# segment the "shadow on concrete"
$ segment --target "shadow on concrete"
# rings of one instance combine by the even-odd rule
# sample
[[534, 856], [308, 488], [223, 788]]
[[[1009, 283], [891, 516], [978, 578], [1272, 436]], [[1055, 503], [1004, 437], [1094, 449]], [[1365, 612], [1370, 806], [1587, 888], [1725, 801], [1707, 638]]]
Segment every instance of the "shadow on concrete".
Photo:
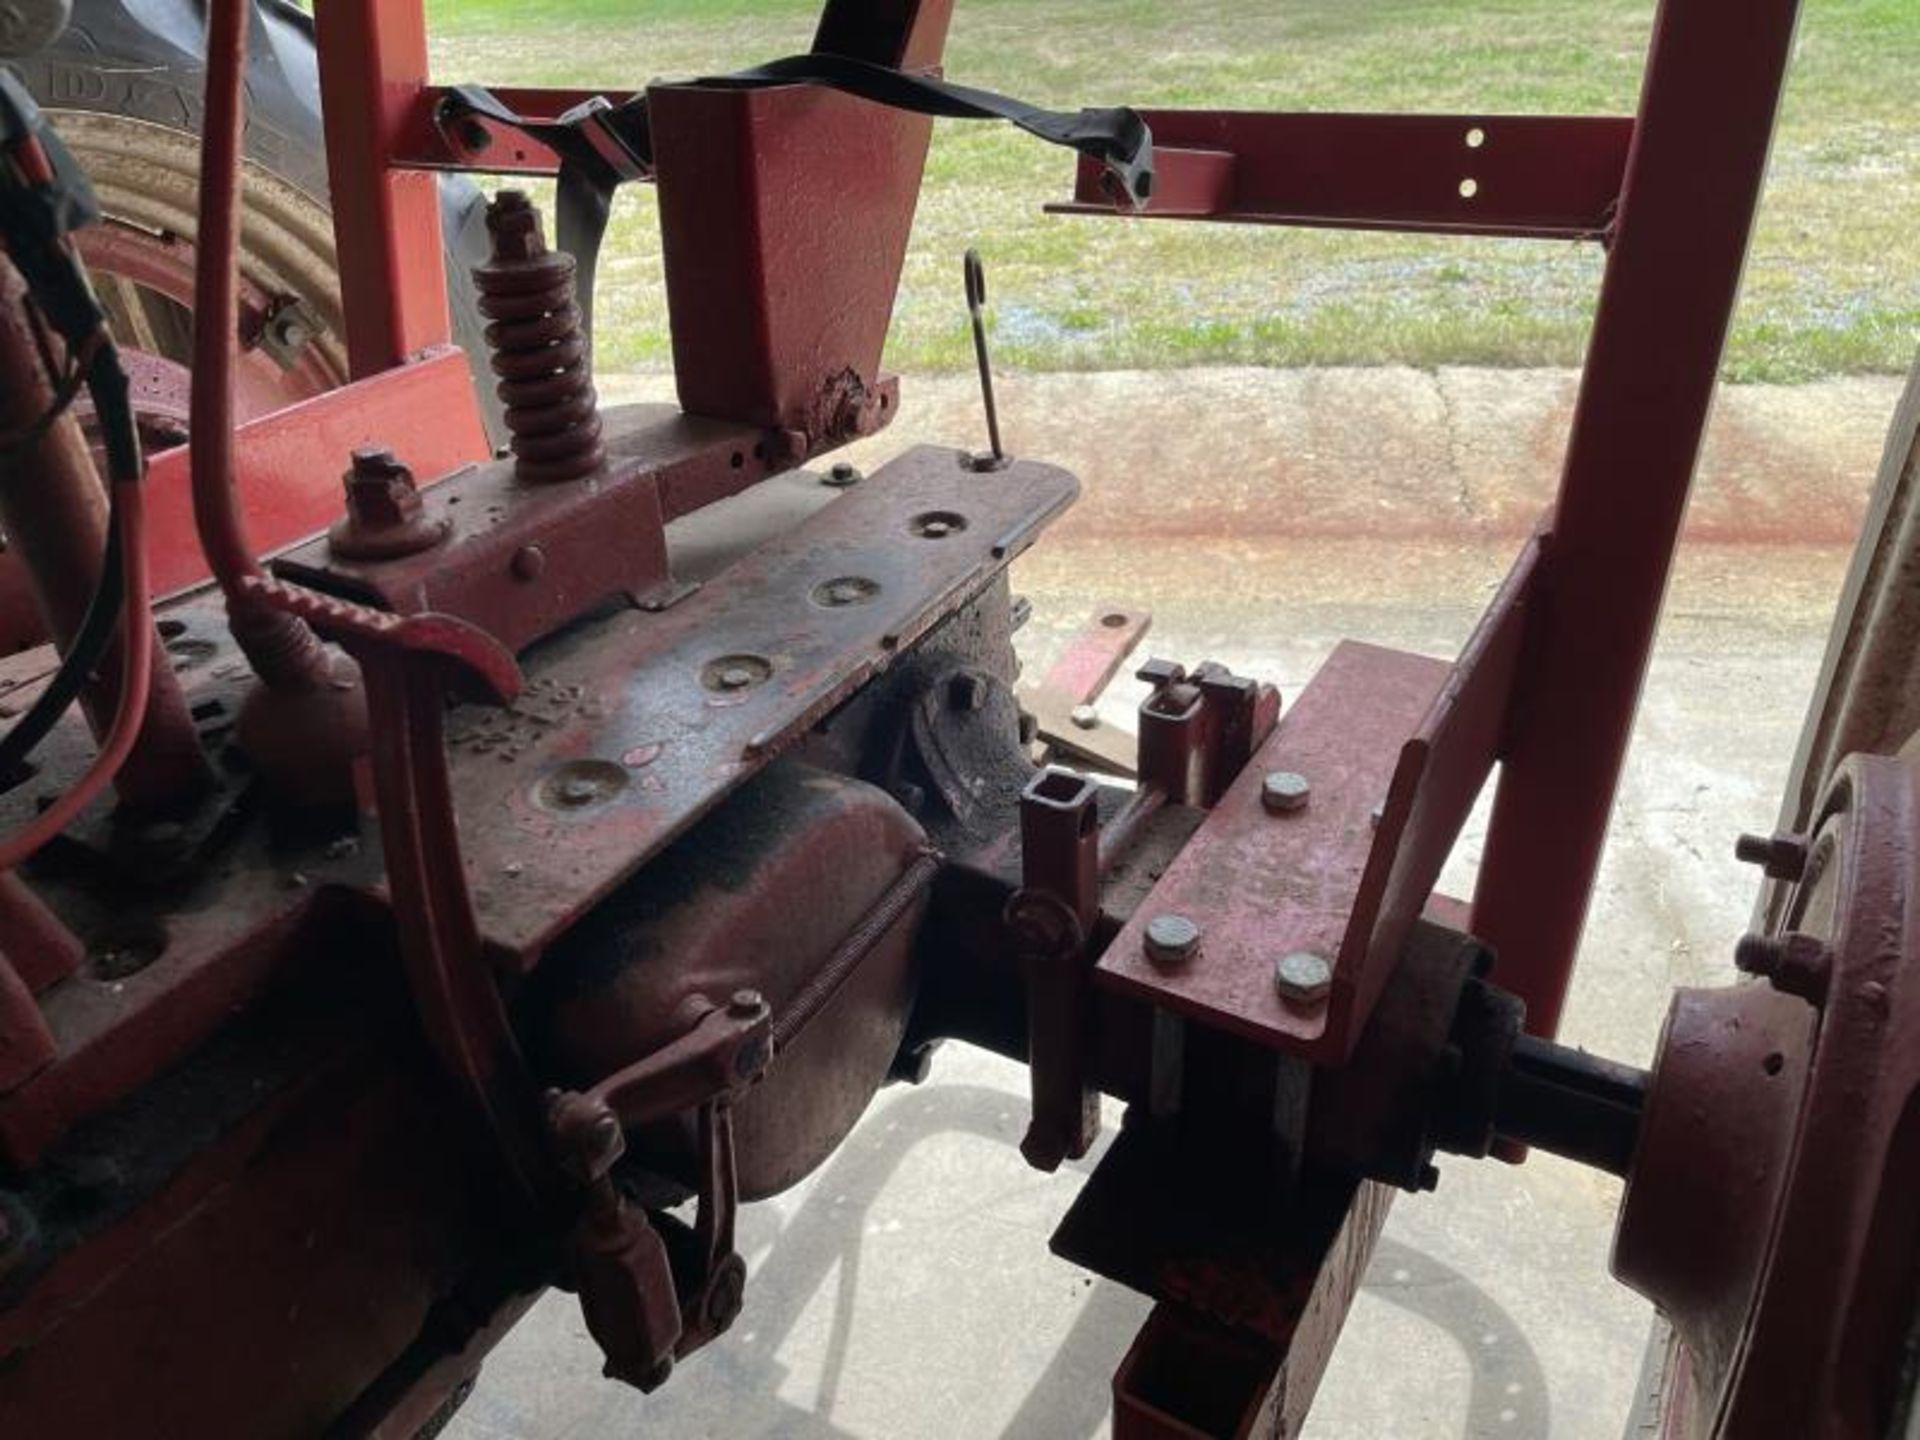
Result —
[[[819, 1175], [802, 1207], [783, 1220], [773, 1206], [748, 1207], [739, 1218], [738, 1245], [744, 1254], [765, 1254], [750, 1280], [748, 1309], [739, 1327], [639, 1407], [650, 1434], [708, 1434], [724, 1405], [727, 1434], [815, 1440], [856, 1440], [830, 1418], [848, 1363], [854, 1294], [881, 1277], [862, 1277], [861, 1244], [868, 1209], [917, 1146], [961, 1134], [1004, 1143], [1008, 1094], [976, 1085], [935, 1085], [899, 1095], [884, 1111], [888, 1124], [865, 1123]], [[1464, 1275], [1389, 1237], [1378, 1246], [1363, 1289], [1449, 1333], [1465, 1356], [1472, 1381], [1463, 1436], [1503, 1435], [1531, 1440], [1548, 1434], [1550, 1407], [1543, 1371], [1532, 1347], [1505, 1311]], [[1076, 1440], [1098, 1434], [1110, 1411], [1108, 1381], [1144, 1315], [1144, 1301], [1111, 1281], [1096, 1280], [1068, 1334], [1001, 1434], [1001, 1440]], [[778, 1397], [789, 1373], [776, 1354], [814, 1298], [831, 1279], [836, 1294], [815, 1401], [805, 1410]], [[900, 1296], [898, 1304], [939, 1305], [940, 1297]], [[1099, 1152], [1069, 1169], [1090, 1170]]]

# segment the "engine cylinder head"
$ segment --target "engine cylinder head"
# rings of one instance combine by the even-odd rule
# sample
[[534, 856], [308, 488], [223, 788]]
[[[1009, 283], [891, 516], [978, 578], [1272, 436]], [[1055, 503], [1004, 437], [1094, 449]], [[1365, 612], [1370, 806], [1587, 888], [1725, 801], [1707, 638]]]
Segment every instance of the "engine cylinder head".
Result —
[[474, 270], [480, 313], [490, 321], [485, 334], [516, 462], [515, 474], [522, 481], [537, 483], [572, 480], [593, 472], [604, 462], [605, 452], [582, 314], [575, 296], [575, 258], [547, 248], [538, 211], [523, 191], [503, 190], [489, 206], [486, 222], [492, 246], [491, 259]]

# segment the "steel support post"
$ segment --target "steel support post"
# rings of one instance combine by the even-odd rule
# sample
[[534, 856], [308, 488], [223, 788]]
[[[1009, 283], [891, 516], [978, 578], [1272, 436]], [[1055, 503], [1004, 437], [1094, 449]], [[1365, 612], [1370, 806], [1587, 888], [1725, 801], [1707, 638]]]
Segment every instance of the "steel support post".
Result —
[[400, 365], [420, 351], [449, 342], [451, 330], [441, 239], [438, 182], [434, 174], [393, 169], [394, 157], [404, 143], [411, 114], [428, 78], [426, 31], [422, 0], [325, 0], [315, 10], [330, 189], [351, 371], [356, 379]]
[[1709, 408], [1761, 184], [1798, 9], [1797, 0], [1664, 0], [1656, 16], [1639, 114], [1554, 516], [1546, 569], [1510, 714], [1509, 740], [1473, 912], [1474, 929], [1500, 956], [1493, 978], [1526, 999], [1529, 1030], [1550, 1037], [1557, 1028]]

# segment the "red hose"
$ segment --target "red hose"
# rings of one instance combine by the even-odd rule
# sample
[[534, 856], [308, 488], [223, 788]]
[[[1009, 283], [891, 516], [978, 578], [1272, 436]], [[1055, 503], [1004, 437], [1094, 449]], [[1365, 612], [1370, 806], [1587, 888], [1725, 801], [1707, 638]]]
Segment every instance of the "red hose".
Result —
[[239, 314], [238, 272], [246, 46], [252, 0], [214, 0], [208, 7], [208, 37], [201, 158], [190, 403], [190, 464], [194, 514], [201, 543], [212, 572], [233, 606], [239, 581], [262, 573], [247, 537], [234, 486], [233, 382]]
[[0, 841], [0, 871], [11, 870], [57, 834], [106, 788], [133, 748], [144, 721], [152, 675], [154, 628], [150, 619], [149, 569], [144, 530], [144, 497], [141, 483], [120, 483], [113, 506], [120, 536], [125, 593], [122, 615], [122, 679], [114, 716], [100, 751], [87, 771], [49, 806], [18, 831]]

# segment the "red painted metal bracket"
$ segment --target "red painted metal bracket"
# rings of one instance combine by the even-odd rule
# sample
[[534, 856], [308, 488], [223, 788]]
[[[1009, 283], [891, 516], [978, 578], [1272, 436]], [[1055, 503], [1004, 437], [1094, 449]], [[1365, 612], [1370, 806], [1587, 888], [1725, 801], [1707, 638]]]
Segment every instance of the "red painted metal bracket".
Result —
[[[1531, 540], [1455, 665], [1348, 641], [1337, 648], [1103, 955], [1097, 968], [1101, 983], [1212, 1026], [1318, 1063], [1340, 1063], [1350, 1054], [1505, 740], [1508, 705], [1541, 553], [1539, 540]], [[1203, 931], [1197, 955], [1177, 965], [1157, 965], [1145, 953], [1145, 926], [1163, 913], [1187, 916]], [[1275, 984], [1275, 963], [1296, 951], [1317, 955], [1332, 964], [1331, 994], [1310, 1003], [1282, 996]], [[1311, 782], [1311, 800], [1297, 811], [1274, 815], [1262, 807], [1262, 782], [1271, 771], [1297, 771]]]
[[[464, 112], [450, 129], [439, 122], [440, 110], [450, 93], [446, 87], [428, 86], [419, 90], [398, 130], [388, 162], [395, 169], [438, 170], [551, 176], [559, 173], [560, 159], [551, 149], [517, 129], [479, 115]], [[552, 121], [580, 105], [603, 96], [616, 106], [631, 98], [633, 92], [507, 87], [489, 87], [489, 92], [514, 114], [533, 121]]]
[[[1471, 235], [1596, 239], [1605, 235], [1620, 193], [1635, 121], [1617, 117], [1472, 116], [1155, 110], [1142, 112], [1155, 134], [1156, 184], [1145, 218], [1205, 219], [1224, 222], [1443, 232]], [[1083, 161], [1077, 172], [1073, 202], [1046, 207], [1055, 214], [1122, 214], [1100, 186], [1099, 166]]]
[[[376, 444], [390, 449], [423, 478], [437, 476], [490, 455], [464, 352], [441, 346], [395, 371], [321, 395], [242, 426], [235, 436], [236, 484], [247, 530], [266, 552], [280, 549], [324, 528], [342, 512], [342, 474], [354, 448]], [[148, 474], [148, 530], [156, 593], [166, 594], [199, 583], [209, 576], [193, 519], [189, 471], [190, 447], [182, 446], [155, 457]], [[316, 456], [334, 456], [333, 464], [316, 465]]]

